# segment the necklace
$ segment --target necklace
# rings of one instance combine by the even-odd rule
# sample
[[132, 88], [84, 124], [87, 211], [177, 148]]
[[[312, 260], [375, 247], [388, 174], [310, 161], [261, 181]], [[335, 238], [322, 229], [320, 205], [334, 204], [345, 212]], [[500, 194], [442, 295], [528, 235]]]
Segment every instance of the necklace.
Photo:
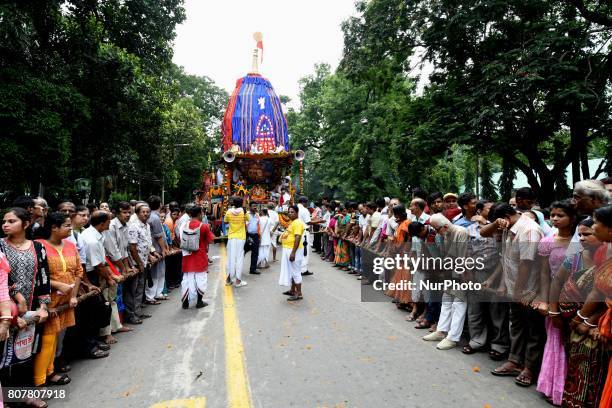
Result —
[[22, 250], [27, 248], [28, 246], [29, 248], [30, 241], [29, 241], [26, 239], [22, 240], [24, 241], [19, 242], [9, 241], [13, 247], [14, 247], [19, 250]]

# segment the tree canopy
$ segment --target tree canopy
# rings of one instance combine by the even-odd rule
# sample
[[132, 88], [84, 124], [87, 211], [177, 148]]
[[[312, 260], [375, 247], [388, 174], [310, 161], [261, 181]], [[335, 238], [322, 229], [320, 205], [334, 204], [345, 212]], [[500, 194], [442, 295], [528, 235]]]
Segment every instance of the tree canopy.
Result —
[[[610, 8], [594, 1], [516, 0], [440, 0], [432, 1], [370, 0], [356, 3], [358, 15], [344, 22], [344, 57], [335, 73], [317, 66], [314, 73], [302, 81], [301, 110], [291, 113], [290, 127], [293, 146], [309, 147], [307, 163], [325, 162], [333, 165], [307, 167], [307, 185], [314, 189], [333, 191], [344, 197], [373, 197], [384, 192], [400, 195], [415, 185], [430, 189], [453, 190], [462, 184], [476, 187], [474, 177], [478, 176], [484, 193], [492, 195], [491, 171], [503, 171], [500, 193], [506, 197], [517, 168], [523, 172], [543, 205], [567, 194], [566, 168], [571, 164], [574, 180], [599, 176], [589, 172], [588, 159], [596, 145], [605, 144], [604, 158], [611, 157], [610, 117], [612, 61]], [[416, 92], [416, 69], [423, 64], [430, 65], [433, 70], [422, 92]], [[610, 160], [599, 170], [610, 172]]]
[[91, 199], [108, 199], [111, 192], [117, 197], [145, 196], [166, 189], [170, 198], [185, 200], [200, 182], [202, 170], [210, 166], [209, 155], [218, 137], [218, 126], [228, 95], [208, 78], [189, 75], [172, 63], [172, 47], [176, 26], [186, 19], [182, 0], [141, 1], [21, 0], [4, 2], [0, 6], [0, 118], [1, 140], [0, 193], [9, 196], [26, 192], [37, 194], [41, 184], [47, 197], [84, 196], [74, 181], [85, 179], [91, 180]]

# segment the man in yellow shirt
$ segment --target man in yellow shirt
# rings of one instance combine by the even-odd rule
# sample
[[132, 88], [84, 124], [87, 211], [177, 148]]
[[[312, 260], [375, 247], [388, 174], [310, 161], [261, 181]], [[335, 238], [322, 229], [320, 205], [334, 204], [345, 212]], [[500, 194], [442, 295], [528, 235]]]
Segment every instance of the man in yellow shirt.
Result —
[[248, 285], [246, 281], [241, 280], [241, 276], [244, 256], [244, 246], [246, 238], [246, 225], [250, 218], [249, 214], [244, 211], [242, 207], [242, 199], [239, 197], [234, 197], [231, 202], [232, 206], [226, 213], [224, 217], [225, 223], [229, 225], [227, 248], [227, 274], [226, 285], [231, 285], [234, 276], [235, 278], [235, 287], [240, 287]]
[[291, 221], [288, 227], [281, 237], [282, 247], [283, 249], [281, 263], [281, 271], [279, 281], [279, 285], [284, 286], [292, 286], [289, 291], [283, 293], [289, 296], [288, 301], [295, 301], [303, 299], [301, 288], [302, 279], [301, 270], [302, 261], [304, 256], [302, 237], [304, 233], [305, 227], [304, 223], [298, 219], [298, 209], [297, 205], [291, 205], [288, 209], [288, 215]]

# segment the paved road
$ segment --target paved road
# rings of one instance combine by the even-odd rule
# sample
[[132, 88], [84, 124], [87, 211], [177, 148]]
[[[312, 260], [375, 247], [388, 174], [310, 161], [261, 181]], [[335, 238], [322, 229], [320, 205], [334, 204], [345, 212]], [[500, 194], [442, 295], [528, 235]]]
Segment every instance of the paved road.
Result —
[[260, 276], [245, 275], [250, 285], [239, 289], [226, 288], [222, 281], [222, 258], [226, 255], [223, 247], [215, 246], [211, 255], [217, 257], [209, 276], [210, 306], [200, 310], [181, 310], [178, 292], [172, 292], [170, 300], [159, 306], [148, 306], [154, 315], [132, 333], [119, 335], [119, 343], [113, 347], [110, 357], [102, 360], [74, 362], [71, 374], [73, 381], [66, 388], [70, 398], [52, 403], [51, 407], [146, 407], [172, 399], [177, 402], [161, 404], [156, 407], [204, 407], [204, 403], [187, 405], [186, 399], [205, 399], [205, 407], [258, 407], [267, 408], [306, 407], [486, 407], [549, 407], [533, 388], [528, 390], [517, 387], [511, 378], [496, 378], [488, 373], [496, 365], [484, 355], [465, 356], [459, 350], [437, 351], [434, 344], [420, 340], [423, 333], [404, 320], [405, 314], [389, 303], [361, 303], [360, 284], [353, 276], [337, 270], [311, 256], [313, 276], [305, 278], [304, 289], [305, 301], [289, 304], [277, 283], [280, 266], [278, 262]]

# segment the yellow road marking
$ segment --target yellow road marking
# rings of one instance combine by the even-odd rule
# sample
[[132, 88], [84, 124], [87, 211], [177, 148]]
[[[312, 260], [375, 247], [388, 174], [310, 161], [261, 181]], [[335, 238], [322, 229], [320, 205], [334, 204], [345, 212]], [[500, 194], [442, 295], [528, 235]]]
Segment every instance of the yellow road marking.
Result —
[[[233, 290], [232, 286], [224, 286], [223, 300], [226, 361], [226, 383], [228, 398], [228, 407], [233, 408], [250, 408], [252, 405], [247, 374], [245, 363], [244, 351], [234, 298]], [[221, 279], [225, 282], [226, 274], [226, 263], [227, 255], [225, 246], [220, 246], [221, 254]]]
[[206, 408], [206, 398], [202, 397], [197, 397], [195, 398], [183, 399], [179, 399], [160, 402], [153, 405], [149, 408]]

